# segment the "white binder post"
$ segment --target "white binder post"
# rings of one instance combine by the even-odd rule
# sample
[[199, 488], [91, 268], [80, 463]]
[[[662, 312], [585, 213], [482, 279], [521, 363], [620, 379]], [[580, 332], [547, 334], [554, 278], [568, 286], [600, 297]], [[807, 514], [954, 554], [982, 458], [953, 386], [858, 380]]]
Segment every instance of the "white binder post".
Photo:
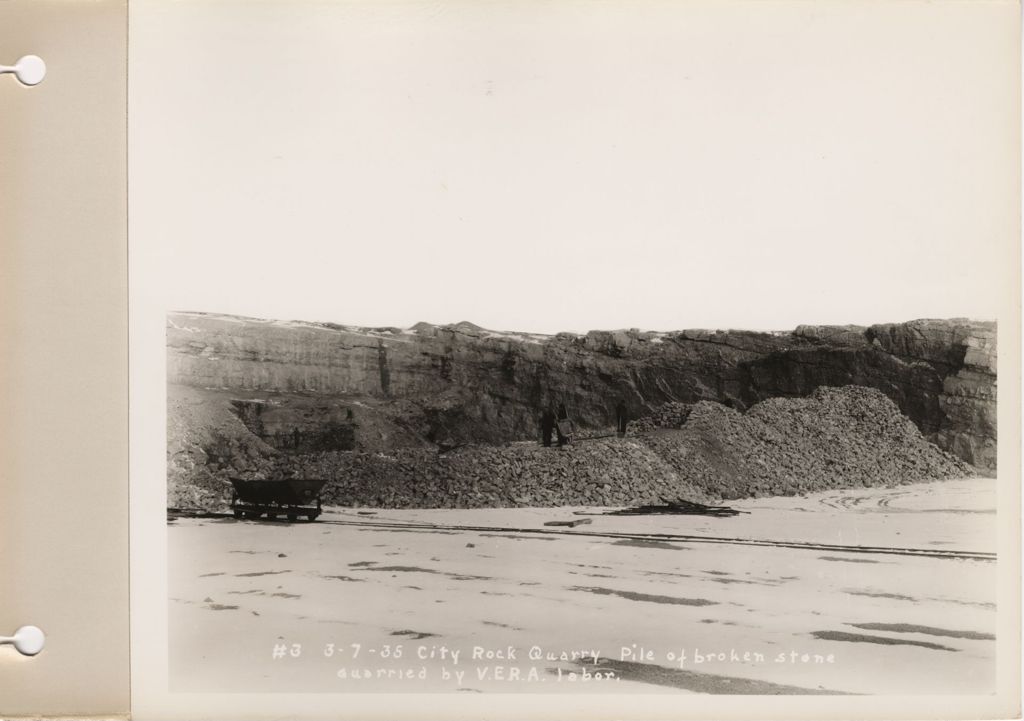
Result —
[[45, 78], [46, 72], [46, 66], [44, 61], [40, 57], [33, 55], [27, 55], [18, 59], [14, 66], [6, 66], [0, 65], [0, 74], [9, 73], [14, 74], [17, 80], [24, 85], [29, 86], [33, 86], [38, 84]]
[[13, 636], [7, 637], [0, 637], [0, 644], [9, 644], [14, 646], [17, 651], [26, 656], [34, 656], [42, 650], [45, 644], [45, 635], [42, 630], [34, 626], [23, 626], [18, 628]]

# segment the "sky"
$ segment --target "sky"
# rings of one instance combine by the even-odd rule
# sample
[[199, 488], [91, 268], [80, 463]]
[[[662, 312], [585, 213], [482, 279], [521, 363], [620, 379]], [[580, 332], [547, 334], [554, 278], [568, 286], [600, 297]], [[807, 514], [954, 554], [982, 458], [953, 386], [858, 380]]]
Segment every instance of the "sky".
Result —
[[129, 95], [129, 212], [134, 284], [171, 309], [374, 326], [471, 321], [487, 328], [547, 333], [605, 328], [792, 328], [799, 324], [866, 324], [926, 317], [1000, 318], [1015, 280], [1019, 209], [1017, 64], [1014, 3], [714, 2], [537, 2], [267, 2], [139, 0], [132, 5]]

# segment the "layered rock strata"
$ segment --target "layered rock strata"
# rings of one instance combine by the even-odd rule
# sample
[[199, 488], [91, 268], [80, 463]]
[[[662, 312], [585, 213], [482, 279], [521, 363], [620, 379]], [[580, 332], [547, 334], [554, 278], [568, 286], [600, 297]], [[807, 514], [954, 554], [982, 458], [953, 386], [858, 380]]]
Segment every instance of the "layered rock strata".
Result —
[[801, 326], [792, 332], [773, 333], [693, 330], [660, 333], [631, 330], [545, 335], [489, 331], [468, 323], [440, 326], [421, 323], [409, 329], [374, 328], [254, 319], [195, 313], [175, 313], [168, 316], [167, 337], [169, 383], [230, 397], [234, 414], [260, 442], [286, 452], [389, 450], [401, 447], [454, 448], [467, 444], [497, 444], [537, 438], [540, 410], [564, 402], [580, 428], [596, 430], [613, 426], [617, 401], [624, 401], [633, 419], [657, 412], [664, 404], [715, 401], [740, 411], [770, 397], [806, 397], [819, 387], [856, 385], [877, 389], [891, 399], [927, 439], [987, 473], [994, 473], [996, 461], [996, 324], [965, 320], [923, 320], [866, 327]]

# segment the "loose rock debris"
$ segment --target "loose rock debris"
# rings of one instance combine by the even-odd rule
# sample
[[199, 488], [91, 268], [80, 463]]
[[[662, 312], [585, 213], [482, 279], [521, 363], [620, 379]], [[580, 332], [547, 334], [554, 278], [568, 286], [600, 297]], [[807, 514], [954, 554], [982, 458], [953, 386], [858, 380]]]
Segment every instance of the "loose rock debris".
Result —
[[589, 524], [593, 521], [588, 518], [584, 519], [578, 519], [567, 521], [549, 521], [544, 523], [545, 526], [570, 527], [575, 527], [580, 525]]
[[[857, 386], [823, 387], [804, 398], [773, 398], [754, 405], [745, 413], [715, 402], [703, 401], [691, 405], [674, 404], [642, 424], [634, 424], [626, 438], [596, 438], [555, 449], [524, 442], [495, 446], [466, 446], [441, 454], [431, 448], [403, 448], [384, 453], [338, 451], [275, 456], [270, 474], [277, 478], [303, 477], [328, 479], [321, 498], [325, 505], [401, 508], [462, 508], [574, 506], [635, 507], [624, 514], [664, 512], [726, 516], [732, 509], [714, 504], [726, 499], [799, 494], [828, 489], [884, 486], [976, 476], [974, 468], [925, 439], [917, 428], [881, 391]], [[182, 504], [213, 511], [225, 507], [230, 498], [230, 484], [207, 471], [189, 476], [186, 484], [196, 483], [195, 492], [170, 494]], [[185, 477], [177, 473], [171, 483], [180, 485]], [[664, 498], [680, 499], [666, 504]]]
[[606, 512], [600, 515], [619, 516], [644, 515], [697, 515], [721, 517], [728, 517], [750, 512], [738, 510], [727, 506], [712, 506], [681, 500], [666, 501], [661, 505], [649, 505], [620, 509]]

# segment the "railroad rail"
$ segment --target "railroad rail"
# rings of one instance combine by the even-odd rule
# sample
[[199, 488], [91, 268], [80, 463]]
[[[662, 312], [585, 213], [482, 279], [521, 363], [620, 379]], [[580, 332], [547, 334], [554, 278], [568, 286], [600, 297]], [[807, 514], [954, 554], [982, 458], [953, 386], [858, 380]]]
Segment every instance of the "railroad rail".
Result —
[[[421, 523], [352, 519], [322, 518], [319, 523], [357, 528], [379, 528], [416, 531], [459, 531], [471, 533], [502, 533], [524, 535], [576, 536], [622, 540], [716, 544], [849, 553], [912, 556], [954, 560], [997, 561], [997, 554], [993, 552], [834, 544], [778, 540], [663, 533], [646, 533], [502, 526], [486, 526], [455, 524]], [[203, 513], [191, 514], [183, 512], [174, 515], [208, 518], [232, 518], [231, 513]]]

